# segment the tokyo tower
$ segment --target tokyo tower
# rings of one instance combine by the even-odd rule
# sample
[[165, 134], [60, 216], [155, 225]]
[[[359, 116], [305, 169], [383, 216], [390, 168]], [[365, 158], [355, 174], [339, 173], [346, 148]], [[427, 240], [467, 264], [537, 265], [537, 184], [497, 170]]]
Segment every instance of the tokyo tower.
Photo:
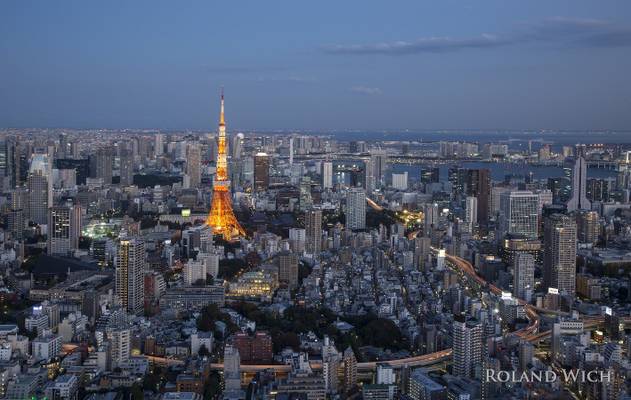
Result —
[[228, 170], [226, 154], [226, 130], [224, 114], [224, 97], [222, 88], [221, 95], [221, 102], [218, 141], [218, 148], [216, 168], [216, 173], [213, 185], [213, 195], [211, 209], [206, 221], [206, 224], [213, 228], [213, 234], [219, 234], [223, 236], [225, 240], [229, 241], [238, 236], [245, 236], [245, 230], [241, 227], [234, 214], [232, 206], [230, 187], [230, 181], [228, 178]]

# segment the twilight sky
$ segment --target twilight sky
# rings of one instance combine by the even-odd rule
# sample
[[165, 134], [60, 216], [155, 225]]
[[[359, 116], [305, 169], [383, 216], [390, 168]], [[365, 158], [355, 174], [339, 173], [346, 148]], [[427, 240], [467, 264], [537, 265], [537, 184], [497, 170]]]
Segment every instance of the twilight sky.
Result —
[[0, 127], [71, 127], [216, 129], [219, 86], [225, 85], [228, 129], [541, 129], [631, 129], [631, 0], [566, 0], [304, 1], [288, 0], [258, 1], [38, 1], [4, 0], [0, 2]]

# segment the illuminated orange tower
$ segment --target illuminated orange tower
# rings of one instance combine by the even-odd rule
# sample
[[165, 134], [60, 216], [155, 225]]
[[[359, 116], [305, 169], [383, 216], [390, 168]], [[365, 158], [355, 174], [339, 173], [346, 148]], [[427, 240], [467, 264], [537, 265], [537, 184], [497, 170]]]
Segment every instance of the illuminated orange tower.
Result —
[[218, 137], [218, 148], [216, 168], [216, 173], [213, 185], [213, 194], [211, 210], [205, 223], [213, 228], [213, 233], [220, 234], [228, 241], [232, 240], [235, 236], [245, 236], [245, 232], [235, 217], [232, 206], [230, 190], [230, 181], [228, 178], [228, 170], [226, 154], [226, 130], [224, 114], [224, 97], [222, 88], [221, 95], [221, 102], [219, 128]]

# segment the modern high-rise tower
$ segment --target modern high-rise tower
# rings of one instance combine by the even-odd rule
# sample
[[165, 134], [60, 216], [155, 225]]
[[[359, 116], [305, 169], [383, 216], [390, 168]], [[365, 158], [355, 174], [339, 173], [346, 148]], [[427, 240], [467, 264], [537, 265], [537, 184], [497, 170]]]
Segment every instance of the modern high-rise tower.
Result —
[[584, 157], [585, 155], [585, 145], [578, 145], [576, 149], [576, 156], [572, 172], [572, 195], [567, 204], [568, 211], [583, 210], [587, 210], [591, 209], [591, 203], [587, 198], [586, 189], [587, 164]]
[[321, 166], [322, 170], [321, 178], [322, 182], [322, 188], [325, 189], [331, 189], [333, 186], [333, 163], [330, 161], [324, 161]]
[[538, 234], [539, 214], [538, 215], [539, 199], [538, 195], [530, 191], [512, 191], [503, 193], [500, 195], [500, 231], [502, 235], [509, 234], [518, 234], [523, 235], [529, 238], [537, 238]]
[[211, 210], [206, 222], [207, 225], [211, 226], [215, 234], [221, 234], [226, 240], [230, 240], [236, 236], [245, 236], [245, 231], [240, 225], [235, 216], [233, 211], [230, 191], [230, 181], [228, 177], [228, 169], [226, 153], [226, 129], [224, 113], [224, 96], [222, 89], [221, 98], [220, 117], [218, 133], [216, 174], [213, 185], [213, 196]]
[[529, 301], [530, 299], [530, 295], [534, 290], [534, 280], [535, 260], [532, 254], [524, 252], [521, 252], [516, 254], [513, 267], [514, 268], [513, 293], [516, 297]]
[[254, 189], [257, 191], [263, 191], [268, 189], [270, 180], [269, 175], [270, 158], [268, 154], [263, 152], [260, 152], [255, 155], [254, 162]]
[[546, 288], [557, 288], [559, 292], [568, 294], [574, 297], [576, 284], [577, 229], [576, 221], [570, 216], [559, 214], [553, 214], [545, 221], [544, 236], [544, 283]]
[[476, 368], [481, 368], [482, 356], [482, 327], [480, 323], [475, 320], [465, 320], [464, 316], [456, 316], [452, 325], [453, 347], [453, 373], [455, 376], [472, 377], [476, 374]]
[[318, 209], [312, 209], [305, 212], [305, 252], [314, 256], [319, 256], [321, 250], [322, 236], [322, 210]]
[[187, 146], [187, 159], [186, 170], [189, 180], [189, 184], [190, 188], [198, 188], [201, 183], [201, 154], [200, 150], [199, 143], [192, 143]]
[[138, 239], [131, 239], [123, 238], [118, 246], [115, 261], [116, 276], [115, 283], [116, 293], [120, 300], [122, 305], [128, 312], [136, 314], [142, 311], [144, 306], [144, 273], [146, 256], [144, 242]]
[[361, 229], [365, 229], [366, 225], [366, 192], [361, 188], [352, 188], [347, 192], [346, 201], [346, 227], [352, 230]]
[[47, 250], [48, 254], [55, 255], [68, 256], [71, 251], [78, 249], [81, 226], [81, 210], [80, 206], [72, 205], [65, 205], [63, 206], [56, 206], [49, 208]]

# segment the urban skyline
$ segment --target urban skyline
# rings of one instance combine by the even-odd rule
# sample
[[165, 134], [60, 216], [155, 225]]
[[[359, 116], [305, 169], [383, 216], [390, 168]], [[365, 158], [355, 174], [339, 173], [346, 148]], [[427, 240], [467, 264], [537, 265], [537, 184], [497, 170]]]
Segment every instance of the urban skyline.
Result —
[[[370, 4], [357, 2], [302, 4], [283, 0], [270, 4], [127, 2], [87, 5], [83, 1], [0, 3], [0, 54], [7, 55], [0, 74], [0, 400], [464, 400], [521, 399], [631, 400], [631, 158], [630, 81], [625, 74], [631, 65], [631, 6], [626, 2], [552, 1], [543, 3], [443, 1]], [[391, 129], [395, 126], [434, 126], [455, 129]], [[55, 128], [56, 124], [97, 128]], [[479, 129], [506, 124], [510, 129]]]

